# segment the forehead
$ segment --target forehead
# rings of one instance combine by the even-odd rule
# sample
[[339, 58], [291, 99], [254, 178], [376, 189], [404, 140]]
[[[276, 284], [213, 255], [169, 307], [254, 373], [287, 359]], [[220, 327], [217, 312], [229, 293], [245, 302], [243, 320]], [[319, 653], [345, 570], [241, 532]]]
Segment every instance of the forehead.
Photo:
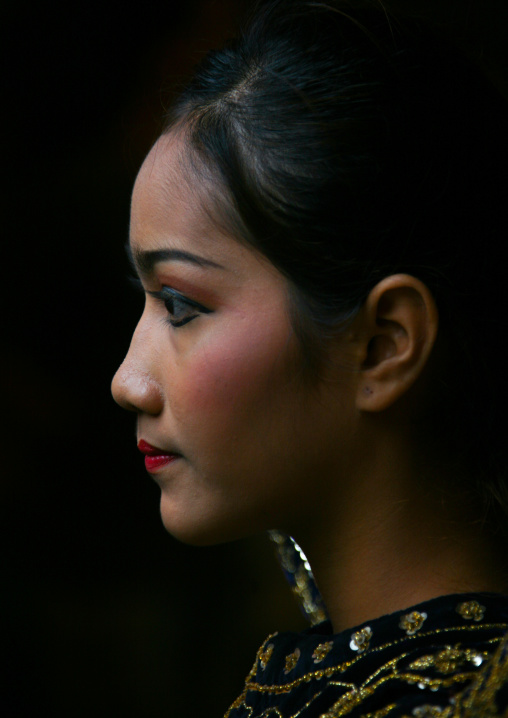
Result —
[[149, 235], [156, 231], [168, 232], [168, 220], [171, 224], [172, 231], [179, 233], [184, 230], [187, 235], [194, 233], [201, 235], [206, 228], [209, 232], [211, 221], [210, 213], [213, 202], [204, 180], [194, 177], [189, 164], [183, 140], [178, 135], [170, 134], [160, 137], [148, 154], [139, 172], [133, 189], [131, 209], [131, 234], [133, 240]]
[[147, 156], [139, 172], [134, 186], [131, 205], [130, 244], [134, 251], [150, 251], [164, 249], [176, 249], [193, 253], [221, 265], [238, 277], [246, 275], [251, 279], [261, 271], [277, 277], [278, 272], [268, 259], [225, 227], [217, 208], [221, 190], [206, 167], [197, 169], [191, 161], [182, 133], [174, 132], [160, 137]]

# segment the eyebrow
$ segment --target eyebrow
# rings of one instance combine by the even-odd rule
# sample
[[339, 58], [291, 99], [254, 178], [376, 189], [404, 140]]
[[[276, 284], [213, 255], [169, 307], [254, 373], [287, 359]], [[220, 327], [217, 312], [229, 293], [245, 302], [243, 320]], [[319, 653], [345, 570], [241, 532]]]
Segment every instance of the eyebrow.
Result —
[[147, 275], [151, 274], [155, 265], [160, 262], [171, 261], [187, 262], [197, 266], [224, 269], [223, 266], [213, 261], [186, 251], [177, 249], [145, 250], [132, 249], [127, 241], [125, 248], [129, 259], [132, 266], [142, 274]]

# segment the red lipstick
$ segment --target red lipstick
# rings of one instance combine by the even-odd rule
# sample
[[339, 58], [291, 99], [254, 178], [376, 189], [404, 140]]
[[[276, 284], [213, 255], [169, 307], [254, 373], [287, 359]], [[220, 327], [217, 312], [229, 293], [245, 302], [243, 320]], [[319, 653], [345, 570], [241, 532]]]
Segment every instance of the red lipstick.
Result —
[[141, 439], [138, 443], [138, 448], [145, 456], [145, 466], [148, 471], [153, 471], [162, 466], [164, 466], [174, 461], [179, 455], [174, 453], [168, 452], [153, 446]]

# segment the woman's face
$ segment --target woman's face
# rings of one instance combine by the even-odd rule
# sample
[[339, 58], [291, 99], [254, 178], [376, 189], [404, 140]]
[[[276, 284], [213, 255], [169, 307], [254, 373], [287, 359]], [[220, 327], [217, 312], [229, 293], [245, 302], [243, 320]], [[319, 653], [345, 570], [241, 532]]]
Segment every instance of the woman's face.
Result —
[[145, 160], [136, 182], [132, 199], [130, 248], [146, 295], [146, 304], [127, 355], [113, 380], [113, 394], [119, 405], [137, 412], [137, 439], [141, 449], [155, 448], [146, 459], [147, 469], [161, 489], [161, 514], [166, 529], [182, 541], [200, 544], [232, 539], [261, 530], [289, 525], [300, 514], [308, 517], [310, 504], [317, 509], [316, 490], [324, 474], [332, 470], [332, 455], [337, 452], [337, 425], [348, 423], [346, 388], [339, 418], [333, 398], [336, 392], [302, 380], [299, 347], [289, 319], [287, 281], [264, 257], [221, 232], [211, 221], [203, 207], [207, 197], [203, 188], [190, 186], [188, 173], [179, 167], [182, 145], [177, 136], [161, 137]]

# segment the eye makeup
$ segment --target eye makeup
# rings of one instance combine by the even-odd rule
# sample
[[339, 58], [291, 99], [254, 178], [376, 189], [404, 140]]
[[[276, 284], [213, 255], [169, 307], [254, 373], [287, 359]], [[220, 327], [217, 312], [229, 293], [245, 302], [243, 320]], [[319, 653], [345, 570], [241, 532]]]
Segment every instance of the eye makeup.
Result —
[[153, 297], [163, 303], [168, 313], [168, 322], [174, 329], [183, 326], [199, 316], [201, 314], [208, 314], [212, 311], [201, 304], [189, 298], [172, 288], [164, 285], [160, 291], [145, 290], [142, 283], [138, 278], [131, 278], [131, 281], [137, 289]]
[[172, 288], [165, 286], [159, 291], [147, 291], [149, 295], [164, 303], [169, 316], [168, 320], [172, 327], [176, 328], [184, 325], [191, 321], [201, 314], [207, 314], [212, 312], [202, 305], [186, 297]]

